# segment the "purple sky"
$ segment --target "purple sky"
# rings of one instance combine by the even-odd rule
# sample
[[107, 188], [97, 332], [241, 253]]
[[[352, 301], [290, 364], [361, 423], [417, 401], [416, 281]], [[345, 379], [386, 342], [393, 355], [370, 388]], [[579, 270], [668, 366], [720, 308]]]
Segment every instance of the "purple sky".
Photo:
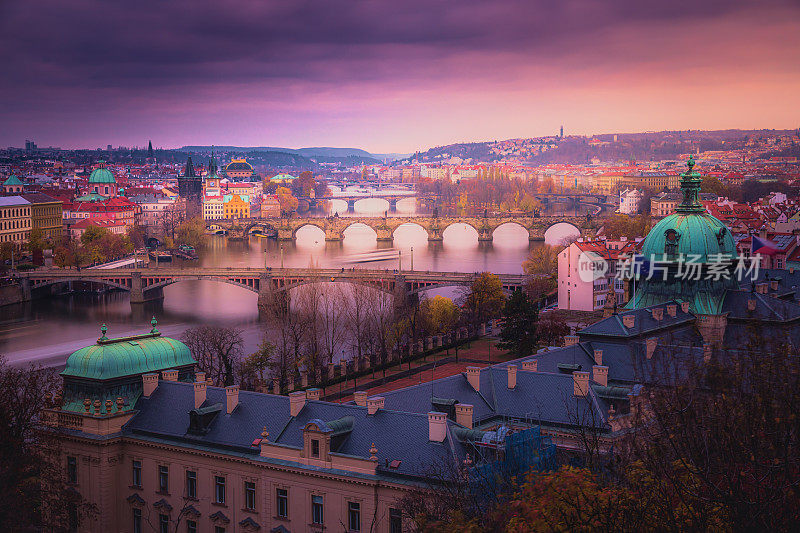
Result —
[[569, 134], [673, 129], [794, 128], [800, 126], [800, 8], [798, 0], [624, 0], [615, 2], [595, 0], [460, 1], [416, 0], [376, 1], [334, 0], [228, 1], [0, 0], [0, 146], [20, 146], [30, 137], [42, 146], [97, 147], [113, 144], [173, 147], [188, 144], [360, 147], [375, 152], [407, 152], [453, 142], [499, 139], [554, 134], [562, 123]]

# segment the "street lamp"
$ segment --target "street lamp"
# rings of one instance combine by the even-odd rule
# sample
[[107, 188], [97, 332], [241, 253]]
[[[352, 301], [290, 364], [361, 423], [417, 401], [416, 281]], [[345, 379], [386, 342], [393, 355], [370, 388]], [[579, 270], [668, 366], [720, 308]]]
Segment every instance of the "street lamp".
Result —
[[413, 247], [411, 247], [410, 250], [410, 268], [413, 273], [414, 270], [414, 264]]
[[283, 270], [284, 266], [284, 247], [282, 243], [280, 246], [280, 255], [281, 267]]

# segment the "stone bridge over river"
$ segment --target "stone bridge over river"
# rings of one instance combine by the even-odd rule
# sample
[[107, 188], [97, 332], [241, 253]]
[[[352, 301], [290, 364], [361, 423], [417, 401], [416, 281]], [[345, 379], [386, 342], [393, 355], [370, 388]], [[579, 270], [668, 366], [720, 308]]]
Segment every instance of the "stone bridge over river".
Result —
[[324, 231], [326, 241], [343, 241], [345, 230], [355, 224], [366, 225], [375, 231], [378, 241], [392, 241], [395, 231], [400, 226], [409, 224], [419, 226], [426, 231], [429, 241], [442, 241], [444, 232], [449, 227], [455, 224], [465, 224], [475, 229], [478, 234], [478, 241], [492, 241], [494, 231], [502, 225], [513, 224], [523, 227], [527, 232], [531, 241], [543, 241], [546, 230], [558, 223], [568, 223], [574, 226], [584, 235], [594, 233], [602, 224], [601, 218], [588, 216], [534, 216], [443, 217], [416, 216], [402, 217], [337, 217], [315, 218], [311, 217], [246, 219], [207, 221], [207, 229], [211, 231], [225, 230], [230, 238], [242, 238], [253, 231], [276, 232], [278, 240], [295, 240], [298, 229], [308, 226], [314, 226]]
[[[431, 272], [404, 270], [399, 272], [395, 270], [283, 268], [178, 268], [85, 270], [57, 269], [40, 269], [33, 271], [16, 273], [15, 278], [20, 287], [23, 301], [38, 296], [46, 296], [52, 288], [73, 282], [88, 282], [130, 292], [132, 304], [164, 298], [163, 287], [183, 281], [194, 280], [203, 280], [227, 283], [258, 293], [258, 306], [262, 310], [273, 302], [276, 294], [282, 294], [285, 298], [292, 288], [314, 283], [329, 282], [341, 282], [365, 286], [393, 295], [396, 304], [417, 293], [430, 288], [467, 285], [475, 279], [476, 274], [455, 272]], [[511, 291], [520, 289], [525, 281], [525, 275], [499, 274], [504, 290]]]

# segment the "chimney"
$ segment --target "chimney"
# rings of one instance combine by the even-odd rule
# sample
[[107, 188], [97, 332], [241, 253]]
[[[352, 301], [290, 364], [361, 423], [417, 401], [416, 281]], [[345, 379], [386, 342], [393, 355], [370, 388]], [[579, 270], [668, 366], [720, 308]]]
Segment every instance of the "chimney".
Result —
[[657, 308], [653, 308], [652, 311], [652, 316], [654, 320], [659, 321], [663, 320], [663, 315], [664, 309], [659, 307]]
[[747, 306], [748, 311], [755, 311], [757, 306], [757, 302], [756, 299], [748, 299]]
[[675, 304], [668, 304], [666, 307], [667, 314], [671, 317], [675, 317], [677, 313], [677, 305]]
[[446, 435], [446, 422], [447, 416], [445, 413], [437, 412], [428, 412], [429, 432], [429, 441], [436, 442], [444, 442]]
[[683, 301], [685, 302], [681, 302], [681, 309], [683, 313], [688, 313], [689, 311], [689, 302]]
[[774, 291], [777, 291], [779, 287], [779, 281], [777, 280], [770, 280], [770, 289]]
[[706, 342], [707, 343], [703, 343], [703, 359], [706, 363], [710, 361], [712, 356], [712, 346], [711, 344]]
[[596, 383], [602, 386], [607, 386], [608, 380], [608, 367], [600, 365], [594, 365], [592, 368], [592, 380]]
[[321, 390], [318, 388], [311, 388], [306, 390], [306, 397], [307, 401], [318, 401], [320, 400]]
[[166, 370], [162, 372], [162, 376], [165, 381], [173, 381], [173, 382], [178, 380], [178, 370]]
[[507, 385], [509, 389], [513, 389], [516, 387], [517, 377], [517, 365], [507, 365]]
[[574, 335], [568, 335], [564, 337], [564, 345], [566, 346], [570, 346], [574, 345], [578, 343], [578, 336]]
[[234, 409], [235, 409], [239, 402], [239, 385], [232, 385], [225, 388], [226, 394], [226, 413], [231, 414]]
[[206, 373], [201, 371], [197, 371], [199, 372], [195, 372], [195, 382], [206, 382]]
[[368, 415], [372, 415], [376, 414], [379, 409], [384, 409], [384, 404], [385, 400], [384, 397], [377, 396], [379, 397], [374, 397], [366, 399], [366, 403], [368, 411]]
[[146, 374], [143, 374], [143, 396], [148, 399], [156, 389], [158, 385], [158, 373], [150, 373]]
[[356, 405], [361, 406], [366, 406], [367, 400], [367, 392], [365, 391], [355, 391], [353, 395], [354, 395], [354, 400]]
[[306, 401], [306, 391], [297, 391], [289, 394], [290, 404], [290, 415], [294, 417], [297, 416], [304, 406]]
[[194, 408], [197, 409], [204, 403], [206, 399], [207, 383], [204, 381], [198, 381], [193, 383], [194, 395]]
[[524, 361], [522, 363], [522, 368], [524, 371], [528, 371], [537, 372], [538, 366], [538, 362], [537, 358], [532, 360]]
[[658, 344], [658, 337], [651, 337], [646, 340], [646, 358], [651, 359]]
[[574, 396], [584, 397], [588, 394], [589, 384], [589, 371], [577, 371], [573, 372], [574, 392]]
[[475, 391], [479, 391], [480, 387], [479, 383], [480, 379], [480, 367], [470, 366], [466, 370], [467, 378], [469, 383]]
[[594, 352], [594, 360], [596, 365], [602, 365], [603, 363], [603, 353], [602, 349], [595, 349]]
[[456, 422], [461, 425], [471, 429], [473, 428], [473, 405], [467, 404], [455, 404], [456, 414]]
[[756, 292], [760, 294], [767, 294], [768, 292], [768, 283], [764, 282], [763, 282], [756, 284]]
[[630, 329], [634, 328], [635, 324], [635, 317], [632, 313], [627, 315], [622, 316], [624, 328], [625, 327], [629, 329]]

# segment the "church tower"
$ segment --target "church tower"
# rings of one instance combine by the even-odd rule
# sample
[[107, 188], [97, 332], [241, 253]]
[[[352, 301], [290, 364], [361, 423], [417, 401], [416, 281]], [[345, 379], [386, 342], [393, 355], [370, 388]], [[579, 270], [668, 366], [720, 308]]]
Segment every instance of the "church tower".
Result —
[[202, 180], [197, 174], [194, 168], [191, 156], [189, 154], [182, 176], [178, 176], [178, 188], [179, 196], [186, 201], [186, 207], [187, 217], [191, 218], [201, 212], [202, 192]]

